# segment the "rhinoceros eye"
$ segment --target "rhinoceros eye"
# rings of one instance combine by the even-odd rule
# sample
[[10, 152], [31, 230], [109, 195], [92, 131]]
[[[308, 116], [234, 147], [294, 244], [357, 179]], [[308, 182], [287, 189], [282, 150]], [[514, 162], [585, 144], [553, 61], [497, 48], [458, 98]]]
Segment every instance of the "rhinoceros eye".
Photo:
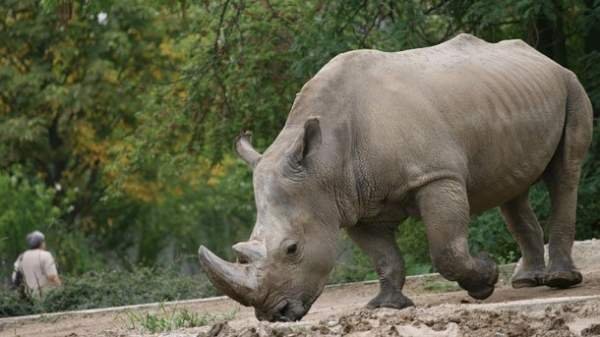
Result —
[[292, 255], [296, 253], [297, 251], [297, 243], [292, 243], [286, 247], [286, 252], [288, 255]]

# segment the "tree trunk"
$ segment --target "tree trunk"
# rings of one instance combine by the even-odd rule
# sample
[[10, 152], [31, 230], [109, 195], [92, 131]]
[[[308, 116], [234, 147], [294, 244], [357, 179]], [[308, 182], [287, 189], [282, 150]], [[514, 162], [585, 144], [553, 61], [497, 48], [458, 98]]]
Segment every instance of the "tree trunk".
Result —
[[[588, 21], [588, 25], [586, 30], [584, 32], [584, 50], [586, 55], [594, 53], [600, 53], [600, 19], [594, 19]], [[585, 0], [586, 11], [586, 15], [591, 17], [594, 10], [594, 4], [595, 0]], [[600, 118], [600, 106], [594, 105], [594, 118]]]
[[541, 11], [530, 28], [528, 39], [530, 44], [534, 45], [540, 52], [551, 58], [560, 64], [566, 67], [567, 63], [566, 40], [564, 32], [564, 26], [563, 9], [559, 0], [555, 0], [553, 3], [552, 10], [555, 16], [554, 20], [546, 15], [545, 12]]
[[[585, 52], [590, 53], [595, 51], [600, 53], [600, 18], [595, 20], [590, 20], [589, 24], [587, 28], [584, 33]], [[594, 4], [595, 0], [585, 0], [586, 10], [588, 12], [588, 16], [594, 9]]]

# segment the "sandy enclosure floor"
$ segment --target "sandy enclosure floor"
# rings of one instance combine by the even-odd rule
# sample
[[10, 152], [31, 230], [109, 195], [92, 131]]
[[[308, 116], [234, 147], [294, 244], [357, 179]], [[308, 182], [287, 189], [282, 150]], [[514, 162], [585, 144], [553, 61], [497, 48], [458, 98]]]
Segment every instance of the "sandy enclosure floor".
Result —
[[366, 310], [362, 308], [378, 291], [378, 283], [357, 283], [327, 288], [302, 321], [293, 323], [264, 323], [256, 321], [252, 308], [246, 308], [226, 298], [205, 299], [166, 304], [167, 308], [187, 309], [196, 313], [234, 317], [225, 322], [217, 320], [206, 326], [179, 330], [152, 335], [140, 329], [128, 329], [127, 319], [131, 312], [137, 313], [156, 312], [159, 306], [153, 305], [106, 309], [29, 317], [0, 319], [0, 336], [54, 336], [58, 337], [97, 336], [109, 337], [138, 336], [202, 337], [231, 336], [290, 336], [491, 336], [495, 337], [532, 336], [600, 336], [600, 240], [578, 242], [574, 254], [574, 259], [584, 275], [584, 282], [580, 286], [564, 290], [556, 290], [545, 287], [513, 289], [508, 284], [513, 266], [504, 266], [500, 281], [494, 294], [484, 301], [475, 301], [453, 283], [445, 281], [438, 275], [408, 278], [404, 292], [415, 302], [416, 307], [399, 311], [390, 309]]

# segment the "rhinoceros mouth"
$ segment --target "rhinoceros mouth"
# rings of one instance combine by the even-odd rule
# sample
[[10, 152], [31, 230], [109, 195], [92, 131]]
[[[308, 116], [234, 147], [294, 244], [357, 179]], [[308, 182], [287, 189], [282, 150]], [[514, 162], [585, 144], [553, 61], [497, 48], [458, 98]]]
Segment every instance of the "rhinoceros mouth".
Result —
[[257, 309], [255, 311], [256, 316], [258, 320], [262, 321], [279, 322], [289, 322], [298, 321], [302, 319], [306, 314], [310, 308], [310, 304], [309, 306], [300, 303], [296, 303], [292, 300], [282, 300], [270, 310], [264, 312]]

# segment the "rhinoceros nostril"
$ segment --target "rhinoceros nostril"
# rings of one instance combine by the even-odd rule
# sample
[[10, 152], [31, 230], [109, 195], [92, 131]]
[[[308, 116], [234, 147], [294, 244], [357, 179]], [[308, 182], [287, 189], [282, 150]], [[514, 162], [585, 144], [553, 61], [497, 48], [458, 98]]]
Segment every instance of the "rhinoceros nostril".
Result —
[[279, 311], [278, 315], [284, 319], [282, 320], [288, 320], [287, 313], [288, 313], [289, 303], [286, 303]]
[[281, 321], [286, 322], [291, 320], [288, 316], [289, 304], [287, 301], [282, 301], [284, 302], [279, 303], [272, 312], [271, 318], [268, 320], [272, 322]]

